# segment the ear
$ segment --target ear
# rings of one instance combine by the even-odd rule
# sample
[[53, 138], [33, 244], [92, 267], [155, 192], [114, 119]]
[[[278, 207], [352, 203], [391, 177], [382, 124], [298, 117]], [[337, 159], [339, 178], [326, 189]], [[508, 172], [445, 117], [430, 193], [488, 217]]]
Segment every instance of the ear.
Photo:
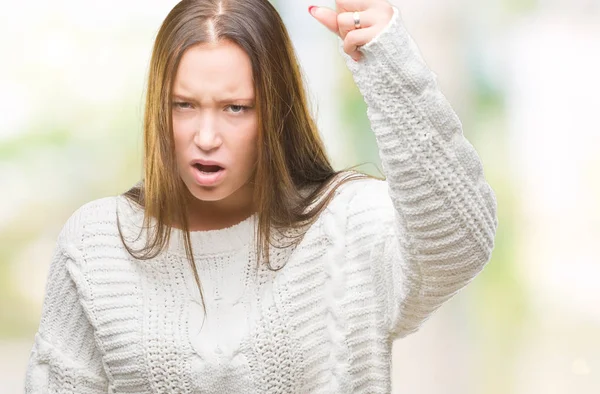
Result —
[[334, 33], [339, 35], [339, 31], [337, 19], [337, 13], [333, 10], [326, 7], [315, 6], [311, 6], [309, 9], [310, 14], [323, 25], [327, 28]]

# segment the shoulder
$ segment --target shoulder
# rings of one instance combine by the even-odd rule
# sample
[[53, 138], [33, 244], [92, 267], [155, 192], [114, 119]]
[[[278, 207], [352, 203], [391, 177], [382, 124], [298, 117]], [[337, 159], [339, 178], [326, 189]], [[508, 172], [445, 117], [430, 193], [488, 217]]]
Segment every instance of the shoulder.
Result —
[[387, 181], [373, 178], [360, 179], [352, 180], [340, 186], [330, 204], [328, 210], [337, 216], [344, 216], [347, 220], [364, 223], [369, 222], [382, 224], [392, 219], [394, 210], [389, 191], [389, 185]]
[[58, 237], [58, 244], [69, 254], [77, 254], [82, 248], [85, 241], [90, 235], [98, 232], [103, 226], [108, 225], [113, 226], [116, 222], [116, 212], [118, 200], [124, 197], [116, 196], [111, 196], [94, 200], [86, 203], [75, 210], [66, 221], [61, 230]]
[[373, 178], [365, 178], [350, 181], [340, 186], [336, 196], [331, 203], [337, 206], [342, 207], [349, 212], [391, 207], [391, 201], [389, 191], [389, 185], [387, 181]]

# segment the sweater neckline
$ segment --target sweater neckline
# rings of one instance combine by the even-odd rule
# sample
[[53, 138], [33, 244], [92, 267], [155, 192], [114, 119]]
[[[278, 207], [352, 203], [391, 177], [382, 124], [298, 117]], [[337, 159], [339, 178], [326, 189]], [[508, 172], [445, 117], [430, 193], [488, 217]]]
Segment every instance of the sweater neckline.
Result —
[[[252, 215], [237, 223], [225, 228], [213, 230], [208, 230], [190, 231], [190, 239], [194, 257], [218, 253], [237, 251], [256, 242], [257, 227], [258, 219], [258, 213], [253, 213]], [[131, 226], [132, 233], [129, 237], [135, 239], [134, 244], [138, 247], [143, 246], [142, 241], [146, 239], [147, 231], [144, 231], [145, 236], [140, 239], [136, 239], [139, 235], [144, 219], [144, 209], [129, 201], [125, 196], [119, 196], [126, 201], [124, 205], [120, 210], [124, 213], [127, 220], [122, 220], [122, 223]], [[184, 237], [185, 231], [178, 228], [172, 227], [169, 243], [166, 249], [171, 253], [184, 256], [186, 255]], [[151, 226], [155, 223], [151, 220]]]
[[[221, 229], [190, 231], [190, 240], [194, 256], [199, 256], [208, 254], [219, 253], [230, 251], [234, 251], [252, 244], [255, 240], [255, 234], [257, 230], [258, 214], [254, 213], [238, 223]], [[171, 239], [169, 249], [174, 252], [185, 255], [185, 246], [184, 239], [185, 231], [181, 229], [173, 227], [171, 230]]]

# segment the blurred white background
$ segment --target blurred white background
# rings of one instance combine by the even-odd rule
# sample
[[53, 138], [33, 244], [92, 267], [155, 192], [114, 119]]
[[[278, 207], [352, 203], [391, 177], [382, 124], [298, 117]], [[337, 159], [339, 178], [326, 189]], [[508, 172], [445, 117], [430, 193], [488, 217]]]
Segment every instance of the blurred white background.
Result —
[[[419, 332], [395, 344], [393, 383], [395, 393], [551, 394], [600, 393], [600, 93], [600, 0], [497, 0], [479, 1], [393, 0], [443, 90], [463, 122], [466, 135], [480, 152], [488, 179], [498, 195], [500, 223], [493, 260], [483, 273], [464, 291], [444, 306]], [[39, 319], [47, 271], [58, 232], [70, 214], [86, 201], [123, 192], [141, 176], [141, 126], [144, 86], [153, 40], [161, 22], [177, 2], [170, 0], [85, 1], [61, 0], [2, 1], [0, 9], [0, 314], [0, 393], [22, 393], [25, 368]], [[337, 51], [337, 39], [307, 14], [309, 4], [334, 6], [334, 1], [275, 0], [295, 42], [316, 117], [335, 165], [339, 168], [367, 161], [378, 164], [377, 151], [365, 113], [364, 103]], [[374, 165], [362, 167], [366, 172], [377, 173]]]

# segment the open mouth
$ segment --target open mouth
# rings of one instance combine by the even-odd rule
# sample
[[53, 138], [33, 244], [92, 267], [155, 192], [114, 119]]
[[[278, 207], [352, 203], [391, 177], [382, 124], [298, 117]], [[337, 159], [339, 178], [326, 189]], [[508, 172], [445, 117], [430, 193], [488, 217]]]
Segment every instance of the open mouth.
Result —
[[223, 168], [219, 166], [215, 165], [204, 165], [197, 163], [198, 164], [194, 164], [194, 167], [200, 171], [207, 174], [216, 173], [222, 170], [223, 170]]

